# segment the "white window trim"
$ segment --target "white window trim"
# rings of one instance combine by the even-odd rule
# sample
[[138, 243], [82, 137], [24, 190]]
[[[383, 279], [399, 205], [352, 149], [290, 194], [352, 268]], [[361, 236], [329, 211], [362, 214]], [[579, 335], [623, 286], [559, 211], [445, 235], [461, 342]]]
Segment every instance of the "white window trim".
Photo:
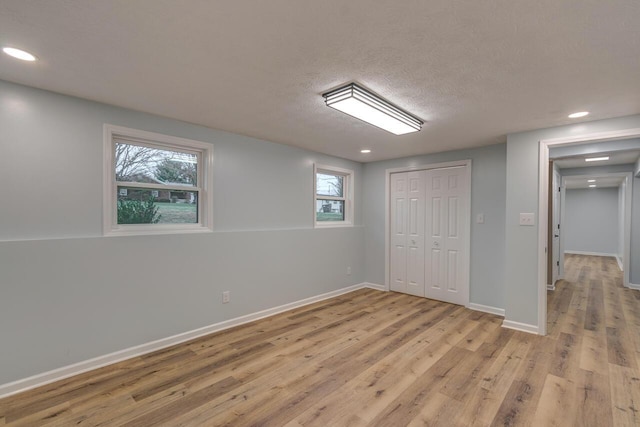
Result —
[[[103, 129], [103, 235], [111, 236], [199, 233], [213, 231], [213, 205], [212, 201], [213, 181], [213, 145], [208, 143], [108, 124], [104, 124]], [[145, 142], [153, 147], [170, 148], [200, 153], [202, 165], [198, 174], [201, 183], [198, 188], [198, 217], [200, 222], [196, 224], [155, 224], [131, 225], [117, 224], [117, 185], [115, 177], [115, 169], [114, 160], [116, 138], [129, 139], [142, 146]], [[155, 187], [152, 183], [144, 187]]]
[[[355, 183], [354, 173], [352, 170], [330, 166], [328, 165], [314, 164], [313, 183], [313, 222], [315, 228], [325, 228], [348, 227], [352, 227], [354, 219], [354, 193]], [[317, 173], [325, 173], [335, 175], [341, 175], [345, 177], [344, 184], [345, 217], [345, 221], [317, 221], [316, 212], [317, 199], [329, 199], [342, 200], [342, 198], [337, 198], [329, 196], [323, 196], [319, 197], [317, 194]]]

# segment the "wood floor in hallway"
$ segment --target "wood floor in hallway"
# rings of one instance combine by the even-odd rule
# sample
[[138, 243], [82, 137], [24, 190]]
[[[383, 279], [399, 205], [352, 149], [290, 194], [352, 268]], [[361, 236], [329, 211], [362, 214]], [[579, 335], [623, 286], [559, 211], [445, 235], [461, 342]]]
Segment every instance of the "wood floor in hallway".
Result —
[[492, 426], [640, 426], [640, 292], [621, 288], [621, 276], [614, 259], [572, 255], [567, 257], [566, 277], [549, 296], [549, 336], [542, 337], [502, 328], [500, 317], [426, 299], [365, 289], [304, 307], [97, 370], [0, 400], [0, 426], [346, 426]]

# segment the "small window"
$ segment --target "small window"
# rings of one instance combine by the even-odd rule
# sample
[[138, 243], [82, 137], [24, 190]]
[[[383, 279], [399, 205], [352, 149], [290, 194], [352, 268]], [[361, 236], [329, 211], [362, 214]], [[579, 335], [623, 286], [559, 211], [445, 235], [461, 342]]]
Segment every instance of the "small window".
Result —
[[316, 227], [337, 226], [349, 226], [353, 224], [353, 171], [329, 166], [315, 165], [314, 172], [314, 222]]
[[212, 148], [210, 144], [114, 126], [105, 125], [105, 218], [104, 231], [106, 235], [129, 234], [147, 234], [204, 231], [211, 231], [212, 209], [209, 195], [212, 184], [211, 176]]

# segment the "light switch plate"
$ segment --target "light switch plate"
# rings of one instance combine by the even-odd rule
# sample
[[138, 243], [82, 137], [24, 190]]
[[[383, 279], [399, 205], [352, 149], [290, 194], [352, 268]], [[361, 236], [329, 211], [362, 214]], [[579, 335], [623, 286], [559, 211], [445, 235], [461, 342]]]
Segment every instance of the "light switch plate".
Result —
[[520, 213], [519, 221], [519, 225], [524, 226], [534, 226], [535, 224], [535, 214], [533, 213]]
[[478, 215], [477, 213], [477, 221], [475, 221], [479, 224], [484, 224], [484, 215], [483, 213], [479, 213]]

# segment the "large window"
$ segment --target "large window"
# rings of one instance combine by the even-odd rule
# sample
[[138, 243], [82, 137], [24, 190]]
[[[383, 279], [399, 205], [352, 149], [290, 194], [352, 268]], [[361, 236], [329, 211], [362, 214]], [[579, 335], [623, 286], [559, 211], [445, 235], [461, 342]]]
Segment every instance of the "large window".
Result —
[[105, 235], [130, 234], [145, 234], [210, 231], [212, 223], [212, 210], [210, 196], [212, 184], [211, 172], [212, 158], [212, 146], [205, 143], [109, 125], [105, 125], [105, 140], [104, 231]]
[[353, 224], [353, 171], [344, 169], [321, 165], [315, 165], [314, 170], [314, 221], [316, 227], [337, 226], [348, 226]]

